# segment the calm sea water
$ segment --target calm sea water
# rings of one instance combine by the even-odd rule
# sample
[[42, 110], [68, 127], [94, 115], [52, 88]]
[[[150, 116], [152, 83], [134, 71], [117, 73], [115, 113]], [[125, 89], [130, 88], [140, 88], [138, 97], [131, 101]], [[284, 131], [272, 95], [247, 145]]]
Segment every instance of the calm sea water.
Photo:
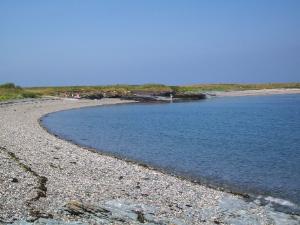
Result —
[[229, 188], [233, 190], [266, 195], [289, 200], [300, 205], [300, 95], [278, 95], [276, 96], [262, 96], [215, 98], [196, 102], [163, 104], [135, 104], [87, 108], [65, 111], [51, 114], [43, 119], [44, 125], [52, 132], [66, 139], [129, 159], [136, 160], [161, 168], [173, 173], [186, 176], [204, 182]]

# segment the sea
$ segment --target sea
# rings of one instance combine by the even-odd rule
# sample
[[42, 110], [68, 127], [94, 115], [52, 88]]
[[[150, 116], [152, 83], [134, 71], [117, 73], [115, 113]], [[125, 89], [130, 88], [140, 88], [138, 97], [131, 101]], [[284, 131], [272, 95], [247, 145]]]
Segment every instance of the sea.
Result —
[[291, 94], [289, 95], [253, 96], [233, 97], [214, 97], [203, 100], [177, 103], [150, 104], [150, 103], [125, 104], [83, 108], [51, 113], [42, 118], [42, 124], [46, 129], [62, 138], [80, 145], [89, 147], [103, 153], [139, 163], [145, 164], [159, 170], [216, 188], [220, 188], [231, 192], [247, 194], [298, 208], [300, 204], [300, 94]]

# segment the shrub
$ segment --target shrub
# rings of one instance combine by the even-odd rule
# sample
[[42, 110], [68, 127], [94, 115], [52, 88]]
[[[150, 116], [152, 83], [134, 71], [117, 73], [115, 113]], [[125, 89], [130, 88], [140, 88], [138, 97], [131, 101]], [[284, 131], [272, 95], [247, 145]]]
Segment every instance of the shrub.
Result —
[[23, 92], [25, 93], [22, 93], [22, 97], [25, 98], [34, 98], [38, 97], [38, 95], [34, 93], [27, 92]]
[[14, 89], [17, 88], [15, 84], [13, 83], [5, 83], [1, 85], [0, 84], [0, 88]]

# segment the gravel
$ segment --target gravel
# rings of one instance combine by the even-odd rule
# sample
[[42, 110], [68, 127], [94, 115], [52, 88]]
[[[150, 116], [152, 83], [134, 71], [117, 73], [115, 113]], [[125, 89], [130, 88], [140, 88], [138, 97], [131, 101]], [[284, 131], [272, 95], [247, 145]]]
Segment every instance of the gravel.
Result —
[[110, 104], [117, 104], [130, 102], [116, 99], [89, 100], [43, 99], [26, 101], [16, 101], [0, 105], [0, 224], [179, 224], [300, 224], [300, 216], [276, 212], [269, 204], [264, 206], [256, 201], [247, 201], [241, 196], [228, 193], [190, 182], [131, 162], [127, 162], [110, 156], [100, 154], [58, 138], [50, 134], [39, 125], [39, 119], [47, 113], [74, 108]]

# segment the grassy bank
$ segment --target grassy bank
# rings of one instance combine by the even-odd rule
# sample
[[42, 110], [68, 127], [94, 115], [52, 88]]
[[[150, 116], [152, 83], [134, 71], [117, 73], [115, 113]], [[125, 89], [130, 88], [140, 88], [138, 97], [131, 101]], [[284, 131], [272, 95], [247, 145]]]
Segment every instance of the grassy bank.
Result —
[[122, 94], [129, 92], [169, 92], [173, 91], [180, 92], [190, 92], [213, 91], [224, 91], [247, 90], [272, 89], [281, 88], [300, 88], [300, 83], [270, 83], [266, 84], [200, 84], [181, 86], [169, 86], [161, 84], [156, 84], [134, 85], [120, 85], [98, 86], [76, 86], [54, 87], [38, 87], [28, 88], [27, 90], [34, 93], [45, 95], [58, 95], [62, 93], [71, 92], [90, 92], [94, 91], [107, 92], [116, 92]]
[[138, 91], [145, 92], [163, 92], [172, 91], [172, 88], [168, 86], [160, 84], [146, 84], [144, 85], [119, 85], [97, 86], [72, 86], [50, 87], [39, 87], [27, 88], [26, 90], [32, 93], [44, 95], [51, 95], [58, 96], [62, 94], [73, 92], [74, 93], [87, 93], [92, 92], [113, 93], [123, 95], [127, 93], [136, 91], [137, 93]]
[[110, 96], [121, 96], [130, 94], [135, 93], [166, 93], [170, 92], [183, 93], [198, 92], [221, 91], [227, 91], [256, 90], [265, 89], [288, 88], [300, 88], [300, 83], [276, 83], [254, 84], [200, 84], [180, 86], [169, 86], [161, 84], [128, 85], [119, 85], [97, 86], [72, 86], [50, 87], [40, 87], [22, 88], [11, 83], [0, 85], [0, 101], [12, 99], [18, 99], [31, 97], [32, 98], [42, 96], [69, 96], [75, 93], [83, 94], [96, 93], [104, 93]]
[[269, 89], [290, 88], [300, 88], [300, 83], [263, 83], [259, 84], [198, 84], [183, 86], [176, 86], [172, 89], [177, 90], [181, 92], [186, 92], [201, 91], [205, 92], [214, 91], [232, 91], [253, 90]]
[[4, 101], [12, 99], [32, 98], [35, 98], [41, 96], [37, 93], [35, 93], [22, 88], [19, 86], [14, 85], [16, 84], [11, 83], [8, 83], [0, 85], [0, 101]]

